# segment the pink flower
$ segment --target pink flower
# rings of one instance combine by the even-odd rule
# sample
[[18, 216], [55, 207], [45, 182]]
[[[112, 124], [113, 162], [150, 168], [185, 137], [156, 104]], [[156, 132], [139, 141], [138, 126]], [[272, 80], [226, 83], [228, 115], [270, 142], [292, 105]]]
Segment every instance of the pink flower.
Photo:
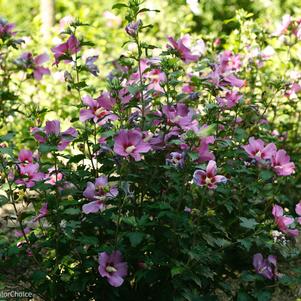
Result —
[[295, 164], [292, 162], [290, 162], [290, 158], [289, 155], [287, 155], [286, 151], [282, 149], [279, 150], [273, 154], [272, 159], [272, 167], [275, 172], [278, 176], [288, 176], [294, 173], [295, 171]]
[[77, 136], [77, 130], [71, 127], [66, 130], [67, 131], [61, 132], [60, 129], [60, 121], [56, 120], [52, 120], [54, 121], [46, 121], [46, 124], [44, 128], [32, 128], [31, 130], [36, 140], [42, 144], [43, 144], [47, 143], [51, 145], [55, 145], [59, 151], [64, 150]]
[[59, 172], [58, 171], [56, 175], [56, 173], [55, 168], [50, 168], [48, 169], [48, 173], [45, 177], [45, 179], [49, 179], [48, 180], [44, 182], [46, 183], [54, 186], [55, 185], [57, 181], [61, 181], [63, 178], [63, 174]]
[[98, 270], [100, 274], [102, 277], [106, 277], [108, 281], [111, 286], [118, 287], [122, 285], [124, 281], [125, 280], [123, 278], [127, 275], [128, 271], [128, 267], [127, 263], [122, 261], [123, 260], [122, 255], [120, 251], [113, 251], [111, 255], [106, 252], [99, 253], [99, 260], [98, 258], [99, 265]]
[[85, 214], [94, 213], [99, 212], [97, 211], [102, 211], [105, 209], [105, 205], [104, 201], [107, 199], [115, 198], [118, 194], [118, 189], [115, 187], [110, 187], [108, 180], [106, 176], [101, 176], [95, 180], [95, 183], [89, 182], [88, 181], [87, 186], [83, 193], [84, 196], [90, 200], [93, 200], [90, 203], [83, 205], [82, 209]]
[[191, 45], [190, 36], [187, 34], [181, 38], [176, 41], [176, 40], [171, 37], [168, 37], [168, 39], [171, 44], [170, 46], [168, 43], [167, 47], [169, 48], [173, 48], [176, 51], [178, 55], [186, 64], [197, 61], [199, 59], [200, 55], [200, 53], [198, 54], [193, 54], [191, 49], [189, 48]]
[[51, 50], [54, 54], [55, 59], [55, 63], [54, 64], [58, 65], [61, 60], [64, 59], [66, 63], [67, 62], [69, 62], [73, 59], [72, 58], [71, 56], [76, 53], [81, 49], [80, 44], [80, 43], [76, 38], [74, 35], [71, 35], [66, 42], [61, 44], [57, 46], [52, 48]]
[[177, 103], [177, 104], [172, 106], [164, 105], [162, 109], [162, 111], [165, 115], [167, 119], [167, 124], [172, 125], [176, 125], [180, 127], [185, 130], [187, 130], [191, 129], [196, 130], [198, 125], [197, 120], [193, 120], [194, 115], [195, 113], [192, 109], [188, 108], [185, 104], [181, 103]]
[[279, 36], [280, 36], [286, 33], [292, 21], [291, 20], [291, 16], [289, 15], [284, 15], [282, 18], [282, 22], [278, 27], [275, 32], [274, 35]]
[[88, 105], [88, 109], [81, 109], [80, 112], [80, 122], [84, 122], [92, 118], [94, 122], [100, 125], [104, 125], [106, 123], [110, 120], [113, 121], [118, 119], [117, 115], [110, 112], [111, 108], [112, 109], [116, 102], [114, 98], [112, 98], [110, 94], [106, 92], [104, 92], [96, 99], [94, 99], [88, 95], [87, 95], [82, 98], [83, 102], [87, 107]]
[[48, 203], [44, 203], [39, 211], [39, 213], [33, 220], [33, 222], [36, 222], [48, 215]]
[[227, 91], [224, 97], [217, 97], [217, 101], [220, 107], [225, 107], [229, 109], [233, 107], [239, 102], [242, 97], [240, 93], [237, 91]]
[[20, 150], [20, 151], [18, 155], [18, 161], [21, 163], [27, 164], [28, 163], [33, 163], [34, 159], [33, 157], [33, 153], [29, 150], [24, 149]]
[[38, 56], [34, 58], [32, 54], [30, 52], [26, 52], [21, 55], [19, 59], [16, 60], [16, 64], [22, 68], [23, 69], [29, 69], [33, 70], [33, 75], [36, 80], [41, 80], [44, 75], [48, 75], [50, 74], [50, 70], [49, 69], [42, 66], [42, 64], [43, 64], [49, 60], [49, 58], [47, 54], [46, 53], [39, 55]]
[[294, 83], [292, 84], [291, 84], [290, 88], [286, 91], [284, 95], [289, 98], [293, 96], [295, 97], [297, 93], [299, 93], [301, 91], [301, 87], [298, 83]]
[[19, 174], [20, 178], [16, 179], [16, 184], [19, 184], [24, 185], [28, 188], [29, 188], [33, 187], [36, 183], [37, 182], [43, 180], [44, 176], [45, 175], [41, 172], [39, 172], [39, 164], [37, 163], [29, 163], [25, 165], [19, 165]]
[[37, 80], [41, 80], [43, 76], [44, 75], [48, 75], [50, 74], [50, 70], [49, 69], [42, 66], [42, 64], [49, 60], [49, 56], [45, 53], [40, 55], [39, 55], [33, 59], [34, 71], [34, 78]]
[[199, 186], [206, 186], [210, 189], [216, 189], [218, 183], [225, 183], [227, 182], [227, 178], [221, 175], [216, 175], [217, 171], [216, 161], [210, 160], [207, 166], [206, 171], [202, 170], [197, 170], [194, 172], [193, 179], [194, 183]]
[[202, 138], [201, 137], [199, 148], [198, 146], [197, 151], [199, 154], [198, 162], [204, 162], [212, 160], [216, 159], [215, 158], [214, 154], [210, 151], [209, 150], [209, 144], [213, 144], [215, 141], [215, 140], [214, 136], [210, 136]]
[[278, 205], [274, 205], [272, 209], [272, 213], [275, 219], [275, 223], [276, 223], [280, 231], [290, 236], [295, 237], [299, 235], [299, 233], [297, 229], [289, 229], [289, 225], [293, 224], [294, 222], [294, 218], [290, 217], [284, 215], [283, 209], [282, 207]]
[[241, 59], [239, 54], [237, 55], [235, 55], [232, 51], [226, 50], [221, 53], [220, 54], [218, 59], [219, 61], [219, 71], [222, 73], [228, 72], [229, 71], [238, 70], [242, 65]]
[[124, 157], [128, 157], [131, 156], [136, 161], [140, 161], [141, 159], [141, 153], [146, 153], [151, 150], [151, 146], [143, 141], [143, 134], [138, 130], [132, 129], [134, 130], [120, 130], [116, 138], [115, 137], [114, 152], [117, 154]]
[[[19, 237], [23, 237], [24, 236], [22, 231], [15, 230], [15, 236], [19, 238]], [[30, 233], [31, 229], [30, 227], [26, 227], [23, 229], [25, 234], [26, 234]]]
[[266, 145], [264, 141], [260, 139], [255, 139], [254, 137], [250, 137], [249, 140], [249, 144], [242, 146], [245, 151], [246, 151], [250, 158], [255, 159], [258, 161], [261, 160], [271, 160], [273, 155], [276, 153], [276, 147], [274, 143], [270, 143]]
[[301, 223], [301, 201], [296, 205], [295, 209], [296, 213], [300, 216], [297, 218], [297, 221], [300, 225]]

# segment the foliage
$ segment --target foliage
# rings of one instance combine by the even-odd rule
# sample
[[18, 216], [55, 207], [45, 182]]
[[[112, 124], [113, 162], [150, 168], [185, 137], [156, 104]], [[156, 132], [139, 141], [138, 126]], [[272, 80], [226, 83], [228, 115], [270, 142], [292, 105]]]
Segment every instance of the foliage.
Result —
[[[11, 23], [0, 21], [2, 124], [11, 116], [13, 123], [1, 130], [11, 129], [0, 137], [1, 207], [14, 209], [6, 216], [8, 232], [0, 235], [0, 281], [5, 285], [10, 282], [28, 285], [28, 289], [45, 300], [152, 300], [270, 300], [276, 287], [289, 294], [300, 285], [301, 271], [297, 265], [300, 252], [296, 239], [299, 234], [301, 210], [298, 196], [300, 159], [299, 150], [300, 90], [299, 57], [301, 26], [298, 19], [286, 17], [278, 29], [262, 26], [262, 19], [252, 19], [253, 14], [240, 9], [228, 23], [235, 29], [226, 35], [227, 28], [220, 38], [205, 36], [203, 40], [184, 35], [177, 39], [170, 36], [161, 44], [161, 39], [168, 31], [153, 27], [147, 14], [160, 13], [144, 6], [137, 0], [112, 6], [125, 18], [118, 26], [124, 26], [125, 52], [110, 54], [109, 49], [114, 49], [109, 32], [100, 37], [94, 28], [73, 18], [65, 18], [58, 45], [51, 48], [53, 65], [46, 67], [43, 52], [23, 55], [26, 47]], [[98, 56], [91, 49], [94, 45], [94, 32], [98, 46], [103, 38], [110, 44], [104, 51], [110, 65], [107, 77], [97, 63]], [[47, 76], [59, 68], [62, 79], [54, 84]], [[46, 95], [56, 100], [48, 106], [36, 103]], [[47, 113], [51, 108], [65, 121], [61, 123]], [[28, 109], [27, 97], [38, 101]], [[22, 116], [25, 121], [20, 125], [15, 123]]]

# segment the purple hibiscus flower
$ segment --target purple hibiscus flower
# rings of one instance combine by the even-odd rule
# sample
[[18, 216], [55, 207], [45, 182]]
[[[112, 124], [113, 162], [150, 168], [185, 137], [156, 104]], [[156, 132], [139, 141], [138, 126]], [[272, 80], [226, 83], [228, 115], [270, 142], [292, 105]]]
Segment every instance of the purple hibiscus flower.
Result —
[[44, 203], [39, 211], [39, 213], [33, 220], [33, 222], [36, 222], [48, 215], [48, 203]]
[[30, 69], [33, 70], [33, 75], [36, 80], [41, 80], [44, 75], [48, 75], [50, 74], [50, 70], [49, 69], [42, 66], [42, 64], [43, 64], [49, 60], [49, 56], [46, 53], [33, 57], [32, 53], [28, 52], [26, 52], [21, 55], [19, 59], [16, 60], [16, 64], [22, 68], [26, 69]]
[[36, 183], [37, 182], [43, 180], [44, 176], [45, 175], [41, 172], [39, 172], [39, 164], [37, 163], [29, 163], [25, 165], [20, 164], [19, 166], [18, 164], [19, 174], [20, 178], [16, 179], [16, 184], [19, 184], [24, 185], [28, 188], [29, 188], [33, 187]]
[[140, 161], [141, 159], [141, 153], [147, 153], [151, 148], [150, 144], [143, 141], [143, 135], [141, 131], [133, 129], [134, 130], [120, 130], [116, 138], [115, 137], [114, 152], [117, 154], [124, 157], [128, 157], [131, 156], [136, 161]]
[[74, 35], [71, 35], [66, 42], [52, 48], [51, 50], [54, 54], [55, 60], [54, 64], [58, 65], [61, 59], [64, 59], [65, 63], [67, 63], [71, 61], [71, 56], [76, 53], [81, 49], [80, 44], [80, 43]]
[[264, 259], [261, 253], [258, 253], [253, 256], [253, 265], [257, 273], [270, 280], [277, 279], [278, 276], [277, 271], [277, 259], [275, 256], [271, 255], [268, 256], [267, 259]]
[[193, 179], [194, 183], [199, 186], [207, 186], [209, 190], [210, 189], [216, 189], [218, 183], [226, 183], [228, 179], [224, 176], [220, 175], [216, 175], [217, 171], [216, 161], [210, 160], [207, 166], [206, 171], [202, 170], [197, 170], [194, 172]]
[[99, 265], [98, 270], [100, 274], [102, 277], [106, 277], [108, 281], [111, 286], [118, 287], [122, 285], [124, 281], [123, 277], [127, 276], [128, 271], [128, 267], [127, 263], [123, 261], [122, 255], [120, 251], [113, 251], [111, 255], [106, 252], [99, 253], [99, 260], [98, 258]]
[[94, 213], [99, 212], [97, 211], [102, 211], [105, 209], [105, 205], [104, 201], [107, 199], [113, 198], [117, 196], [118, 194], [118, 189], [115, 187], [110, 187], [109, 183], [108, 182], [108, 178], [105, 176], [101, 176], [95, 180], [95, 183], [89, 182], [87, 184], [86, 188], [83, 193], [83, 195], [91, 201], [90, 203], [83, 205], [82, 209], [85, 214]]
[[45, 127], [43, 128], [32, 128], [31, 130], [36, 140], [42, 144], [48, 143], [51, 145], [55, 145], [59, 151], [60, 151], [64, 150], [77, 136], [77, 130], [71, 127], [65, 131], [63, 132], [60, 131], [60, 121], [56, 120], [52, 120], [54, 121], [47, 121]]
[[167, 45], [168, 48], [173, 48], [177, 53], [184, 63], [186, 64], [197, 61], [200, 57], [205, 51], [205, 45], [203, 41], [199, 40], [196, 47], [195, 46], [193, 50], [191, 47], [191, 41], [190, 37], [187, 33], [186, 35], [176, 41], [173, 37], [168, 37], [168, 41], [169, 41], [171, 45]]
[[87, 95], [82, 98], [83, 102], [87, 107], [88, 105], [88, 109], [81, 109], [80, 112], [80, 122], [84, 122], [88, 120], [93, 119], [94, 122], [100, 125], [103, 125], [110, 120], [113, 121], [118, 119], [118, 116], [115, 114], [110, 112], [115, 104], [115, 99], [111, 97], [110, 93], [104, 92], [96, 99], [94, 99], [88, 95]]

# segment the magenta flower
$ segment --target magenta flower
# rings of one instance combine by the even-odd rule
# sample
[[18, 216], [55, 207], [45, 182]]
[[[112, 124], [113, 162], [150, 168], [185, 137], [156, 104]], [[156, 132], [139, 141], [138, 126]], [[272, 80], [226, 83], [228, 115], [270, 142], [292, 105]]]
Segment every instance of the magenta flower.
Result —
[[147, 143], [143, 141], [143, 134], [138, 130], [133, 129], [131, 130], [120, 130], [116, 138], [115, 137], [114, 152], [117, 154], [124, 157], [128, 157], [131, 156], [136, 161], [140, 161], [141, 159], [141, 153], [147, 153], [151, 148], [150, 144]]
[[124, 281], [125, 280], [123, 278], [127, 275], [128, 271], [128, 267], [127, 263], [122, 261], [123, 260], [122, 255], [120, 251], [113, 251], [111, 255], [106, 252], [99, 253], [99, 260], [98, 258], [99, 265], [98, 270], [100, 274], [102, 277], [106, 277], [108, 281], [111, 286], [118, 287], [122, 285]]
[[136, 36], [139, 30], [139, 29], [142, 25], [142, 21], [140, 19], [136, 22], [132, 22], [128, 24], [125, 28], [125, 30], [129, 36], [134, 37]]
[[288, 176], [294, 173], [295, 171], [295, 164], [292, 162], [290, 162], [290, 158], [289, 155], [287, 155], [286, 151], [282, 149], [279, 150], [273, 154], [272, 159], [272, 167], [275, 172], [278, 176]]
[[253, 265], [257, 273], [270, 280], [277, 279], [278, 276], [277, 271], [277, 260], [276, 256], [270, 255], [269, 255], [267, 259], [264, 259], [261, 253], [258, 253], [253, 256]]
[[176, 167], [182, 167], [184, 165], [185, 157], [183, 153], [177, 152], [171, 152], [166, 160], [167, 163], [172, 165]]
[[187, 34], [181, 38], [176, 41], [174, 38], [170, 37], [168, 37], [168, 39], [171, 44], [170, 46], [168, 43], [167, 47], [170, 48], [172, 48], [177, 52], [178, 56], [182, 59], [184, 63], [188, 64], [189, 63], [194, 62], [198, 60], [200, 56], [200, 53], [196, 54], [193, 54], [191, 49], [189, 48], [191, 45], [190, 36]]
[[296, 205], [295, 209], [296, 213], [300, 216], [297, 218], [297, 221], [300, 225], [301, 223], [301, 201]]
[[195, 114], [193, 110], [187, 107], [185, 104], [181, 103], [177, 103], [177, 104], [173, 106], [169, 106], [167, 105], [163, 106], [162, 111], [165, 115], [167, 120], [167, 124], [172, 125], [176, 125], [180, 127], [185, 130], [194, 129], [196, 130], [197, 125], [196, 120], [193, 120], [194, 114]]
[[227, 178], [221, 175], [216, 175], [217, 171], [216, 161], [210, 160], [207, 166], [206, 171], [202, 170], [197, 170], [194, 172], [193, 179], [194, 183], [199, 186], [206, 186], [210, 189], [216, 189], [218, 183], [225, 183], [227, 182]]
[[30, 150], [23, 149], [21, 150], [20, 151], [18, 155], [18, 161], [21, 163], [25, 164], [29, 163], [33, 163], [34, 159], [33, 154]]
[[57, 46], [52, 48], [51, 50], [54, 54], [55, 59], [55, 63], [54, 64], [58, 65], [61, 60], [64, 59], [66, 64], [66, 62], [70, 62], [72, 59], [72, 57], [71, 56], [79, 51], [80, 51], [81, 47], [80, 48], [80, 43], [74, 35], [71, 35], [66, 42], [61, 44]]
[[227, 91], [224, 97], [217, 97], [217, 101], [220, 107], [224, 107], [228, 109], [229, 109], [233, 107], [239, 102], [242, 97], [240, 93], [237, 91]]
[[298, 84], [298, 83], [295, 83], [291, 84], [288, 90], [287, 89], [284, 95], [289, 98], [293, 96], [296, 97], [297, 93], [299, 93], [301, 90], [301, 85]]
[[271, 160], [273, 155], [276, 153], [276, 147], [274, 143], [270, 143], [266, 145], [264, 141], [260, 139], [255, 139], [254, 137], [250, 137], [249, 140], [249, 144], [242, 146], [245, 151], [246, 151], [250, 158], [255, 159], [258, 161], [261, 160]]
[[104, 125], [106, 123], [110, 120], [113, 121], [118, 119], [117, 115], [110, 112], [110, 111], [113, 107], [115, 104], [115, 99], [111, 97], [110, 93], [105, 92], [100, 95], [97, 99], [94, 99], [88, 95], [87, 95], [82, 98], [83, 102], [87, 107], [88, 105], [88, 109], [81, 109], [80, 112], [80, 122], [84, 122], [88, 120], [93, 119], [94, 122], [100, 125]]
[[15, 24], [11, 23], [9, 23], [4, 19], [0, 18], [0, 38], [3, 40], [9, 38], [14, 35], [17, 33], [13, 31], [15, 27]]
[[45, 175], [41, 172], [39, 172], [39, 164], [37, 163], [29, 163], [25, 165], [21, 165], [23, 164], [18, 165], [19, 173], [20, 178], [16, 179], [15, 183], [18, 184], [24, 185], [28, 188], [29, 188], [33, 187], [36, 183], [37, 182], [43, 180], [44, 176]]
[[52, 120], [54, 121], [46, 121], [46, 124], [44, 128], [32, 128], [31, 130], [36, 140], [42, 144], [43, 144], [47, 143], [51, 145], [55, 145], [59, 151], [61, 151], [65, 149], [77, 136], [77, 130], [71, 127], [70, 128], [63, 132], [60, 131], [60, 121], [56, 120]]
[[230, 75], [224, 76], [223, 81], [227, 84], [233, 87], [241, 88], [245, 86], [246, 85], [246, 81], [238, 78], [235, 75], [231, 74]]
[[44, 203], [39, 211], [39, 213], [33, 220], [33, 222], [36, 222], [45, 217], [48, 215], [48, 203]]
[[282, 21], [281, 23], [277, 28], [274, 34], [276, 36], [280, 36], [286, 33], [291, 23], [292, 22], [291, 17], [290, 15], [285, 15], [282, 17]]
[[215, 140], [214, 136], [210, 136], [202, 138], [201, 138], [199, 147], [196, 149], [199, 155], [198, 161], [200, 162], [204, 162], [212, 160], [215, 160], [215, 156], [214, 155], [209, 149], [209, 144], [213, 144], [215, 141]]
[[63, 178], [63, 174], [59, 172], [56, 173], [55, 168], [52, 168], [54, 167], [48, 169], [48, 174], [45, 175], [45, 179], [48, 179], [44, 182], [53, 186], [55, 185], [58, 180], [58, 182], [61, 181]]
[[95, 183], [89, 182], [88, 181], [87, 186], [83, 193], [83, 195], [91, 201], [90, 203], [83, 205], [82, 209], [85, 214], [94, 213], [99, 212], [97, 211], [102, 211], [105, 209], [105, 205], [104, 201], [107, 199], [115, 198], [118, 194], [118, 189], [115, 187], [110, 187], [108, 180], [106, 176], [101, 176], [95, 180]]
[[159, 69], [154, 69], [144, 74], [143, 77], [150, 80], [150, 82], [147, 87], [147, 90], [155, 90], [153, 91], [164, 93], [164, 90], [161, 85], [162, 84], [165, 82], [166, 82], [166, 76], [164, 72], [163, 72]]
[[26, 52], [21, 55], [19, 59], [16, 60], [16, 64], [22, 68], [26, 70], [26, 69], [30, 69], [33, 70], [33, 75], [36, 80], [41, 80], [44, 75], [48, 75], [50, 74], [50, 70], [49, 69], [42, 66], [42, 64], [43, 64], [49, 60], [49, 58], [47, 54], [46, 53], [39, 55], [38, 56], [34, 58], [31, 52]]
[[284, 212], [282, 207], [278, 205], [274, 205], [272, 209], [272, 213], [274, 217], [276, 223], [280, 231], [290, 236], [295, 237], [299, 235], [299, 231], [296, 229], [291, 229], [288, 227], [294, 223], [294, 218], [290, 217], [284, 215]]
[[[16, 230], [15, 231], [15, 236], [19, 238], [24, 236], [22, 231]], [[24, 230], [25, 235], [31, 232], [31, 228], [30, 227], [26, 227], [22, 230]]]

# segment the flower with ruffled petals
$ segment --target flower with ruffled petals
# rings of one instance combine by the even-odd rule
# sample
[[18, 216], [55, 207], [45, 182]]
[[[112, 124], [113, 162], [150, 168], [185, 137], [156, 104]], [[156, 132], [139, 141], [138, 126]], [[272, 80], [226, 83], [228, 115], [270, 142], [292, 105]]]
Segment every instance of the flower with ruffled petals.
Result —
[[118, 116], [110, 111], [112, 109], [116, 102], [114, 98], [112, 98], [110, 94], [106, 92], [104, 92], [96, 99], [94, 99], [88, 95], [87, 95], [82, 98], [83, 102], [88, 108], [89, 109], [81, 109], [80, 112], [80, 122], [84, 122], [88, 120], [93, 119], [94, 122], [100, 125], [104, 125], [106, 123], [110, 120], [113, 121], [118, 119]]
[[95, 183], [89, 182], [88, 181], [87, 186], [83, 193], [84, 196], [91, 201], [90, 203], [83, 205], [83, 212], [86, 214], [99, 212], [97, 211], [103, 211], [105, 208], [105, 201], [106, 199], [110, 199], [116, 197], [118, 194], [118, 189], [115, 187], [111, 187], [108, 182], [108, 178], [105, 176], [99, 176], [95, 181]]
[[0, 38], [3, 40], [9, 38], [17, 33], [13, 31], [15, 27], [15, 24], [11, 23], [8, 23], [5, 19], [1, 18], [0, 19]]
[[269, 255], [267, 259], [263, 258], [262, 254], [258, 253], [253, 256], [253, 265], [257, 273], [270, 280], [277, 279], [278, 275], [277, 274], [277, 259], [274, 255]]
[[43, 128], [38, 128], [36, 127], [31, 129], [32, 132], [36, 140], [42, 144], [49, 143], [47, 144], [56, 146], [59, 151], [60, 151], [64, 150], [77, 136], [77, 130], [71, 127], [66, 130], [67, 131], [61, 132], [60, 129], [60, 121], [56, 120], [52, 120], [54, 121], [47, 121], [45, 127]]
[[180, 127], [185, 130], [190, 130], [188, 129], [196, 130], [198, 124], [197, 120], [194, 120], [193, 118], [195, 114], [193, 110], [187, 107], [185, 104], [181, 103], [177, 103], [176, 105], [172, 106], [165, 105], [162, 109], [163, 114], [165, 114], [167, 121], [168, 125], [176, 125]]
[[218, 183], [226, 183], [228, 179], [224, 176], [220, 175], [216, 175], [217, 171], [216, 161], [210, 160], [207, 166], [206, 171], [202, 170], [196, 170], [194, 173], [193, 178], [193, 182], [197, 185], [203, 187], [201, 186], [206, 186], [210, 189], [216, 189]]
[[48, 215], [48, 203], [44, 203], [39, 211], [39, 213], [33, 220], [33, 222], [36, 222], [45, 217]]
[[70, 62], [72, 59], [72, 55], [80, 51], [81, 47], [80, 48], [80, 43], [74, 35], [71, 35], [66, 42], [52, 48], [51, 50], [54, 54], [55, 59], [55, 63], [57, 66], [62, 59], [66, 62]]
[[290, 157], [286, 152], [285, 150], [281, 149], [274, 153], [272, 157], [272, 167], [275, 172], [278, 176], [288, 176], [294, 173], [295, 171], [295, 164], [292, 162], [290, 162]]
[[291, 229], [288, 227], [294, 223], [294, 218], [287, 216], [284, 215], [284, 212], [282, 207], [278, 205], [274, 205], [272, 209], [272, 213], [275, 219], [275, 223], [276, 223], [280, 231], [290, 236], [295, 237], [299, 235], [299, 231], [296, 229]]
[[217, 97], [217, 101], [220, 107], [224, 107], [228, 109], [230, 109], [236, 105], [240, 100], [242, 98], [241, 94], [237, 91], [227, 91], [224, 97]]
[[123, 278], [127, 275], [128, 271], [128, 267], [127, 263], [123, 261], [122, 255], [120, 251], [113, 251], [112, 254], [108, 254], [107, 252], [103, 252], [99, 253], [99, 257], [98, 259], [99, 265], [98, 270], [100, 274], [102, 277], [106, 277], [108, 281], [111, 286], [118, 287], [122, 285], [124, 281], [125, 280]]
[[195, 49], [197, 51], [193, 51], [191, 48], [190, 50], [191, 44], [190, 36], [187, 34], [181, 38], [176, 41], [173, 37], [168, 37], [170, 44], [167, 45], [168, 48], [173, 48], [181, 59], [187, 64], [193, 62], [197, 61], [200, 57], [203, 52], [204, 54], [205, 48], [205, 46], [202, 42], [202, 46], [201, 48], [199, 43], [198, 45], [199, 47]]
[[216, 159], [215, 158], [214, 154], [209, 149], [209, 144], [213, 144], [215, 141], [215, 140], [214, 136], [209, 136], [200, 139], [200, 144], [196, 149], [199, 155], [198, 161], [200, 162], [204, 162], [212, 160]]
[[29, 69], [33, 70], [33, 77], [37, 80], [41, 80], [44, 75], [48, 75], [50, 74], [50, 70], [49, 69], [42, 66], [42, 64], [43, 64], [49, 60], [49, 56], [46, 53], [33, 57], [32, 53], [28, 52], [24, 52], [15, 62], [20, 68], [25, 69]]
[[150, 144], [143, 141], [143, 134], [138, 130], [132, 129], [134, 130], [120, 130], [116, 138], [115, 137], [114, 152], [117, 154], [124, 157], [128, 157], [131, 156], [136, 161], [140, 161], [141, 159], [141, 153], [147, 153], [151, 148]]
[[37, 163], [30, 163], [26, 164], [22, 164], [18, 165], [19, 174], [18, 177], [15, 182], [17, 184], [25, 185], [28, 189], [32, 187], [39, 181], [43, 180], [44, 176], [43, 172], [39, 172], [39, 164]]
[[242, 148], [246, 151], [250, 158], [257, 160], [257, 161], [262, 160], [271, 160], [273, 156], [276, 152], [276, 147], [274, 143], [270, 143], [266, 145], [264, 141], [260, 139], [255, 139], [254, 137], [250, 137], [249, 140], [249, 144], [242, 146]]

